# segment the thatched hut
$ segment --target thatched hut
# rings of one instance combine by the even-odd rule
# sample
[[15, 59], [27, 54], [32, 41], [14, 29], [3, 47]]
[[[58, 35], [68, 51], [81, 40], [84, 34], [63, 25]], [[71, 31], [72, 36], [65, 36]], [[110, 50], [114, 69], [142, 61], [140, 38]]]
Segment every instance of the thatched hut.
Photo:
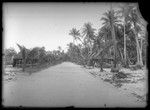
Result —
[[106, 66], [111, 66], [111, 65], [113, 61], [114, 60], [112, 56], [108, 54], [106, 54], [103, 56], [98, 53], [93, 53], [88, 56], [90, 56], [89, 63], [91, 63], [91, 66], [94, 66], [95, 64], [99, 64], [103, 63], [104, 68]]
[[14, 55], [13, 60], [13, 67], [21, 67], [22, 65], [22, 58], [21, 54], [16, 54], [18, 55]]

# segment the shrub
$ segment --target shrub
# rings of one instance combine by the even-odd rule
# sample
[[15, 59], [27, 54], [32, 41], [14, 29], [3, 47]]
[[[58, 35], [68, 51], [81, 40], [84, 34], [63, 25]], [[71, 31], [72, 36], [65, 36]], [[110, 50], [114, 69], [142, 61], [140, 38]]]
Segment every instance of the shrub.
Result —
[[117, 73], [119, 72], [119, 68], [114, 68], [112, 67], [110, 72]]
[[123, 72], [117, 72], [119, 73], [115, 74], [115, 76], [117, 79], [126, 78], [127, 78], [127, 75]]

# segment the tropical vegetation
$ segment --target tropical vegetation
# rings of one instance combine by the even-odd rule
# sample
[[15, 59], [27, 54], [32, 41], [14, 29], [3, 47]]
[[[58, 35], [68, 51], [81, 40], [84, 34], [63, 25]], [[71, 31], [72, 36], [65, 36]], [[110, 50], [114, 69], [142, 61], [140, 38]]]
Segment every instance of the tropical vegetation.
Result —
[[92, 23], [88, 22], [84, 24], [80, 31], [74, 27], [68, 33], [69, 35], [73, 37], [73, 41], [68, 44], [67, 43], [68, 48], [67, 53], [63, 51], [60, 46], [59, 46], [57, 50], [50, 51], [46, 51], [44, 47], [35, 47], [31, 49], [27, 49], [27, 48], [18, 44], [17, 44], [20, 50], [19, 54], [13, 49], [6, 49], [4, 52], [6, 59], [7, 64], [11, 64], [7, 62], [14, 56], [21, 55], [22, 61], [22, 67], [24, 72], [28, 64], [32, 67], [39, 65], [45, 65], [57, 64], [64, 61], [70, 61], [86, 67], [92, 66], [93, 67], [100, 67], [100, 71], [103, 71], [103, 68], [107, 68], [110, 67], [112, 72], [118, 72], [119, 70], [119, 65], [120, 65], [125, 68], [136, 67], [141, 68], [146, 65], [146, 58], [147, 38], [147, 34], [146, 27], [147, 23], [145, 22], [140, 14], [139, 10], [137, 5], [127, 4], [122, 5], [124, 6], [119, 7], [119, 10], [115, 10], [111, 8], [110, 10], [107, 10], [99, 20], [103, 22], [101, 27], [98, 29], [93, 28], [93, 27]]

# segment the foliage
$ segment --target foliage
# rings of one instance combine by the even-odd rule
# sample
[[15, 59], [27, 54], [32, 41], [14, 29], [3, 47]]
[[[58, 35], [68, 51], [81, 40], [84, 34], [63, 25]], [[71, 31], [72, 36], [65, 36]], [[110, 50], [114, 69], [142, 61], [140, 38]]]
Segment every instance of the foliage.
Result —
[[[118, 62], [119, 63], [124, 66], [125, 65], [131, 65], [135, 64], [139, 61], [141, 60], [145, 65], [146, 51], [146, 43], [145, 39], [147, 35], [146, 32], [146, 28], [138, 11], [138, 7], [135, 5], [130, 4], [126, 4], [122, 7], [121, 7], [119, 11], [112, 10], [114, 9], [109, 10], [103, 14], [104, 16], [100, 19], [103, 21], [103, 25], [99, 30], [98, 28], [98, 33], [95, 33], [95, 30], [90, 22], [84, 24], [82, 29], [83, 29], [81, 34], [80, 31], [76, 29], [72, 30], [72, 32], [74, 32], [75, 40], [79, 40], [83, 42], [81, 42], [82, 47], [78, 46], [80, 45], [70, 44], [68, 51], [69, 55], [72, 60], [72, 61], [77, 63], [81, 61], [83, 65], [94, 65], [93, 60], [95, 59], [99, 59], [100, 67], [104, 66], [103, 65], [103, 63], [108, 58], [113, 56], [113, 68], [117, 67]], [[139, 37], [140, 34], [143, 37]], [[96, 56], [98, 58], [93, 58]], [[137, 39], [138, 36], [139, 42]], [[84, 57], [79, 57], [82, 56]], [[125, 58], [126, 60], [123, 59]]]
[[14, 48], [8, 48], [10, 49], [5, 49], [4, 52], [4, 61], [6, 65], [8, 65], [12, 64], [12, 60], [13, 56], [15, 56], [17, 53]]
[[79, 30], [75, 28], [72, 28], [69, 33], [73, 38], [73, 42], [69, 43], [67, 52], [64, 52], [60, 46], [59, 46], [57, 50], [50, 51], [46, 51], [44, 47], [35, 47], [31, 49], [28, 49], [21, 45], [17, 44], [20, 50], [21, 51], [17, 54], [14, 49], [9, 49], [4, 52], [7, 60], [8, 62], [8, 59], [12, 58], [13, 55], [20, 54], [22, 55], [23, 63], [24, 61], [24, 66], [29, 63], [33, 65], [35, 64], [42, 65], [49, 64], [47, 65], [56, 64], [65, 61], [69, 61], [82, 65], [86, 66], [87, 65], [94, 66], [92, 65], [98, 64], [102, 71], [104, 64], [105, 64], [109, 62], [110, 65], [110, 60], [113, 61], [113, 65], [110, 66], [113, 67], [113, 70], [117, 71], [119, 70], [116, 70], [119, 63], [122, 65], [132, 65], [138, 63], [146, 65], [146, 52], [147, 44], [146, 39], [147, 33], [145, 32], [146, 30], [146, 25], [144, 24], [138, 11], [138, 7], [134, 5], [127, 4], [122, 7], [121, 7], [119, 11], [116, 11], [112, 9], [105, 12], [100, 20], [103, 21], [102, 26], [102, 27], [96, 30], [98, 30], [97, 34], [95, 28], [93, 28], [92, 23], [88, 22], [83, 24], [83, 27]]

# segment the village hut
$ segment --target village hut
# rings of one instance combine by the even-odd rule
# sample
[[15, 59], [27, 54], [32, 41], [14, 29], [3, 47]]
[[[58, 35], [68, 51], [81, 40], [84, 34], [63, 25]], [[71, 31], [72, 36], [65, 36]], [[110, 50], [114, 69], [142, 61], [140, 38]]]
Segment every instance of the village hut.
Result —
[[114, 59], [112, 55], [108, 54], [103, 55], [102, 56], [100, 52], [96, 53], [98, 52], [94, 52], [90, 54], [89, 55], [89, 65], [91, 66], [100, 65], [98, 64], [103, 63], [103, 66], [106, 67], [110, 67]]
[[22, 65], [22, 57], [21, 53], [18, 54], [13, 56], [13, 67], [21, 67]]

